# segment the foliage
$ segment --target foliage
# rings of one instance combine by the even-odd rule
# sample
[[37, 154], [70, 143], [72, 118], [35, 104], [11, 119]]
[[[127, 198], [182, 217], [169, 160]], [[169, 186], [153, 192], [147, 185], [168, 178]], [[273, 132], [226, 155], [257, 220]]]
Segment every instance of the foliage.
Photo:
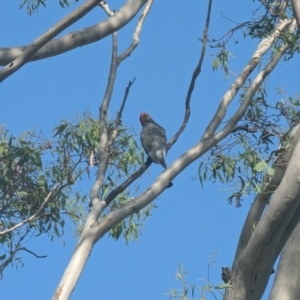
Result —
[[[209, 155], [204, 158], [199, 165], [198, 174], [201, 185], [207, 180], [218, 181], [222, 183], [230, 183], [232, 191], [228, 199], [231, 204], [234, 199], [236, 206], [240, 206], [244, 197], [253, 193], [261, 192], [262, 183], [264, 174], [272, 176], [274, 171], [272, 165], [278, 154], [277, 147], [281, 142], [283, 148], [287, 142], [288, 132], [295, 122], [300, 104], [299, 94], [294, 99], [290, 97], [278, 100], [275, 104], [267, 104], [267, 94], [265, 89], [261, 87], [254, 97], [244, 117], [228, 138], [211, 150]], [[248, 90], [246, 85], [243, 90]], [[242, 99], [244, 94], [240, 94]]]
[[[86, 213], [87, 203], [87, 196], [84, 191], [75, 190], [74, 185], [78, 179], [87, 180], [95, 174], [90, 174], [94, 166], [98, 165], [99, 159], [97, 155], [97, 151], [99, 136], [99, 121], [86, 114], [77, 118], [76, 122], [62, 121], [54, 130], [54, 137], [50, 140], [29, 131], [18, 137], [10, 136], [9, 131], [2, 127], [0, 132], [0, 241], [2, 249], [0, 255], [0, 270], [2, 270], [10, 263], [22, 264], [21, 258], [15, 256], [16, 253], [26, 249], [21, 245], [25, 237], [35, 237], [45, 233], [52, 239], [63, 236], [65, 223], [70, 220], [80, 225]], [[129, 172], [134, 171], [143, 161], [142, 152], [138, 150], [135, 140], [135, 136], [129, 133], [128, 129], [121, 125], [119, 130], [119, 134], [115, 141], [108, 150], [111, 158], [106, 181], [101, 193], [103, 198], [118, 185], [119, 180], [127, 176]], [[120, 225], [123, 230], [113, 229], [111, 234], [116, 240], [124, 229], [124, 237], [137, 236], [139, 226], [137, 222], [141, 217], [142, 211]], [[111, 210], [125, 202], [130, 200], [129, 192], [125, 191], [112, 203]], [[113, 131], [115, 125], [113, 121], [109, 123], [109, 134]], [[150, 207], [143, 212], [143, 217], [148, 216]]]
[[224, 74], [225, 78], [227, 78], [229, 73], [228, 64], [228, 58], [233, 56], [227, 49], [226, 51], [225, 45], [221, 45], [223, 46], [220, 46], [221, 50], [219, 54], [217, 54], [215, 59], [212, 64], [213, 66], [213, 70], [215, 71], [219, 69], [220, 68], [224, 70]]
[[[48, 0], [22, 0], [22, 2], [20, 4], [20, 9], [23, 9], [21, 8], [26, 7], [27, 12], [30, 16], [36, 11], [37, 11], [40, 6], [46, 7], [46, 1]], [[69, 7], [70, 5], [69, 1], [67, 0], [58, 0], [59, 4], [62, 8]], [[74, 0], [77, 2], [80, 0]]]
[[[232, 51], [227, 49], [229, 43], [233, 38], [234, 44], [238, 44], [239, 37], [257, 39], [260, 40], [270, 35], [280, 20], [287, 16], [291, 17], [292, 13], [291, 5], [289, 3], [286, 9], [285, 6], [285, 2], [277, 1], [268, 1], [268, 3], [261, 1], [263, 5], [253, 11], [253, 20], [241, 23], [227, 32], [224, 36], [218, 39], [211, 39], [209, 47], [219, 49], [219, 53], [215, 54], [215, 58], [212, 62], [212, 66], [214, 71], [221, 69], [224, 73], [225, 78], [227, 78], [230, 71], [228, 63], [229, 61], [229, 57], [235, 57]], [[299, 36], [286, 29], [281, 34], [272, 47], [273, 48], [269, 51], [271, 55], [277, 52], [283, 43], [287, 43], [291, 46], [286, 53], [284, 59], [287, 60], [291, 59], [295, 54], [300, 52]]]
[[[150, 215], [150, 211], [154, 208], [156, 208], [155, 204], [151, 204], [139, 212], [132, 215], [126, 219], [119, 223], [110, 230], [109, 235], [117, 241], [122, 234], [127, 244], [132, 240], [137, 240], [143, 229], [143, 221]], [[119, 207], [124, 204], [130, 200], [129, 196], [123, 193], [117, 197], [109, 211], [113, 210], [115, 207]], [[108, 213], [104, 213], [101, 217], [105, 217]]]
[[212, 295], [214, 299], [217, 299], [215, 293], [220, 293], [223, 297], [223, 290], [232, 286], [230, 284], [222, 283], [216, 286], [212, 285], [209, 281], [210, 266], [214, 266], [213, 258], [216, 254], [215, 250], [209, 257], [210, 259], [207, 268], [207, 277], [199, 280], [202, 281], [202, 284], [197, 285], [188, 282], [186, 278], [189, 274], [184, 270], [182, 262], [179, 266], [178, 270], [176, 274], [176, 279], [181, 282], [181, 289], [176, 289], [172, 288], [168, 294], [170, 299], [175, 299], [188, 300], [193, 299], [206, 300], [208, 294]]

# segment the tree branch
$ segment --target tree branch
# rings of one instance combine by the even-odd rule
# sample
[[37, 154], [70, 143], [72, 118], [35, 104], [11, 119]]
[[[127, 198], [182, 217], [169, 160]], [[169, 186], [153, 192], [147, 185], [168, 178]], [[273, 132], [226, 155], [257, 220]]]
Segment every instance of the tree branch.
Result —
[[246, 80], [255, 68], [256, 68], [262, 57], [270, 48], [275, 40], [281, 33], [292, 21], [288, 19], [279, 21], [277, 26], [274, 30], [272, 34], [265, 38], [261, 41], [249, 62], [223, 97], [215, 114], [210, 123], [206, 129], [203, 135], [202, 139], [205, 139], [213, 135], [223, 120], [227, 111], [227, 109], [233, 99], [236, 95], [240, 88], [242, 87]]
[[129, 56], [131, 55], [131, 54], [138, 45], [139, 41], [139, 36], [142, 29], [143, 24], [152, 6], [154, 0], [148, 0], [145, 8], [139, 19], [138, 23], [135, 29], [135, 31], [133, 35], [133, 40], [131, 44], [128, 48], [128, 49], [123, 52], [118, 58], [118, 64], [119, 64], [125, 59]]
[[0, 279], [4, 278], [3, 277], [3, 271], [7, 265], [11, 262], [13, 258], [20, 249], [20, 245], [22, 241], [27, 235], [29, 232], [29, 230], [27, 229], [24, 235], [20, 237], [20, 239], [19, 240], [15, 246], [15, 247], [12, 251], [12, 243], [11, 246], [10, 253], [9, 257], [4, 260], [0, 265]]
[[[0, 231], [0, 236], [8, 233], [11, 232], [24, 225], [27, 223], [31, 222], [38, 218], [40, 213], [44, 208], [48, 202], [52, 200], [57, 194], [53, 196], [53, 192], [55, 192], [57, 187], [58, 187], [59, 183], [55, 184], [57, 185], [54, 185], [53, 189], [50, 191], [45, 199], [38, 210], [32, 215], [28, 218], [17, 224], [6, 230], [2, 231]], [[60, 187], [60, 189], [58, 190], [60, 190], [64, 187]]]
[[[126, 25], [130, 21], [132, 20], [141, 8], [148, 0], [127, 0], [120, 10], [114, 14], [114, 16], [95, 25], [78, 31], [71, 32], [58, 39], [51, 40], [32, 56], [27, 61], [33, 61], [59, 55], [66, 52], [98, 41], [118, 30]], [[30, 46], [21, 46], [23, 47], [0, 48], [0, 65], [2, 66], [8, 64], [20, 56]], [[93, 5], [88, 9], [90, 10], [96, 6], [99, 1], [95, 0], [91, 1], [87, 1], [89, 5]]]
[[121, 123], [121, 119], [122, 115], [130, 90], [131, 87], [135, 81], [135, 77], [131, 82], [130, 80], [126, 88], [122, 103], [117, 115], [117, 116], [114, 122], [115, 124], [113, 131], [109, 139], [108, 144], [109, 147], [113, 144], [118, 134], [118, 129]]
[[295, 16], [298, 28], [299, 33], [300, 31], [300, 2], [297, 0], [291, 0], [292, 8], [293, 8], [294, 16]]
[[84, 16], [96, 6], [97, 6], [99, 0], [90, 0], [85, 3], [80, 7], [59, 22], [49, 30], [38, 38], [29, 46], [24, 49], [20, 55], [3, 68], [0, 72], [0, 83], [4, 80], [19, 69], [29, 61], [33, 56], [36, 53], [45, 45], [56, 36], [64, 30]]
[[146, 171], [148, 167], [152, 164], [152, 161], [148, 158], [146, 162], [135, 172], [121, 184], [111, 192], [109, 194], [106, 198], [105, 201], [108, 206], [111, 202], [113, 200], [121, 193], [133, 182]]
[[195, 87], [195, 82], [201, 71], [201, 69], [205, 55], [207, 42], [208, 40], [208, 33], [210, 20], [212, 4], [212, 0], [210, 0], [208, 6], [208, 10], [206, 20], [205, 28], [203, 33], [202, 44], [202, 48], [200, 58], [198, 64], [195, 69], [193, 73], [186, 98], [185, 107], [185, 113], [183, 122], [181, 126], [178, 131], [170, 141], [167, 146], [168, 151], [169, 150], [177, 140], [185, 128], [189, 119], [190, 115], [190, 102], [193, 91]]
[[[228, 132], [232, 132], [237, 123], [242, 117], [245, 113], [247, 108], [252, 100], [253, 97], [264, 80], [273, 70], [284, 54], [287, 49], [289, 48], [289, 44], [284, 44], [274, 55], [264, 69], [260, 71], [254, 80], [251, 84], [250, 87], [245, 94], [239, 108], [227, 123], [225, 127], [219, 132], [215, 136], [223, 135], [224, 131]], [[220, 105], [217, 112], [217, 113], [214, 117], [212, 123], [213, 127], [218, 124], [221, 119], [215, 120], [215, 117], [222, 115], [222, 120], [226, 111], [223, 111], [224, 114], [219, 114]], [[294, 20], [290, 27], [291, 31], [295, 29], [296, 23]], [[207, 133], [204, 133], [204, 136], [207, 136]], [[223, 103], [224, 97], [221, 102]], [[207, 132], [209, 128], [205, 131]], [[227, 111], [227, 106], [226, 109]]]
[[48, 256], [46, 255], [41, 255], [43, 256], [38, 255], [32, 251], [27, 249], [28, 248], [22, 247], [17, 250], [21, 251], [22, 250], [27, 252], [33, 255], [37, 258], [45, 258]]

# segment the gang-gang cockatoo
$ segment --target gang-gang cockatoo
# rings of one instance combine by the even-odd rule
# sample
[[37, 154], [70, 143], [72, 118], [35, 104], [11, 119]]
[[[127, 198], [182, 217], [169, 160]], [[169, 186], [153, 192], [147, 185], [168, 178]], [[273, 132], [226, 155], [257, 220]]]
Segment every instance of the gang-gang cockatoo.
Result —
[[141, 135], [141, 139], [142, 147], [149, 157], [154, 163], [161, 164], [166, 170], [167, 166], [165, 160], [167, 149], [167, 142], [166, 133], [165, 129], [158, 124], [152, 119], [148, 113], [142, 112], [140, 116], [140, 120], [142, 127]]

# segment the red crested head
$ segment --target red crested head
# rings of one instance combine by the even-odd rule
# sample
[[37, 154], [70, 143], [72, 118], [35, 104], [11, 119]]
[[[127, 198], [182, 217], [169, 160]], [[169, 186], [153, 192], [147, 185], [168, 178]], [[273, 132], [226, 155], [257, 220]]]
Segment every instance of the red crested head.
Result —
[[153, 120], [148, 113], [144, 112], [143, 111], [140, 115], [140, 119], [139, 117], [142, 126], [143, 126], [147, 123], [153, 122]]

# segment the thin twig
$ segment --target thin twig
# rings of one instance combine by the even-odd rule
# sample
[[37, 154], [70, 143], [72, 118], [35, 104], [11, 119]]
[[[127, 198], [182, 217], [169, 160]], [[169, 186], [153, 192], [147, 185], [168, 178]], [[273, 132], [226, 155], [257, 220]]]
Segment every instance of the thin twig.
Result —
[[133, 35], [133, 39], [132, 43], [128, 48], [128, 49], [123, 52], [123, 53], [119, 55], [118, 60], [118, 64], [119, 64], [125, 59], [129, 56], [131, 55], [131, 54], [138, 45], [139, 41], [139, 36], [142, 29], [143, 24], [149, 12], [154, 1], [155, 0], [148, 0], [147, 3], [147, 4], [143, 12], [140, 17], [134, 33]]
[[27, 235], [29, 233], [29, 229], [27, 229], [25, 234], [22, 236], [20, 238], [16, 245], [14, 250], [12, 250], [12, 245], [10, 249], [10, 253], [9, 257], [4, 260], [0, 265], [0, 279], [2, 279], [2, 272], [6, 266], [10, 263], [15, 255], [19, 250], [20, 249], [20, 245], [22, 241]]
[[167, 146], [168, 151], [169, 150], [177, 140], [185, 128], [189, 119], [190, 115], [190, 103], [192, 94], [195, 87], [195, 83], [201, 71], [201, 69], [205, 55], [206, 50], [206, 46], [208, 39], [208, 33], [210, 20], [212, 4], [212, 0], [209, 1], [207, 16], [204, 33], [203, 32], [202, 46], [201, 55], [198, 63], [193, 73], [192, 77], [188, 91], [185, 104], [185, 113], [183, 122], [181, 126], [177, 132], [174, 136], [169, 142]]
[[111, 192], [110, 193], [106, 198], [105, 201], [108, 206], [112, 200], [113, 200], [121, 193], [134, 181], [140, 176], [144, 173], [151, 164], [152, 163], [151, 159], [148, 158], [146, 162], [134, 173], [128, 178], [120, 185]]
[[41, 255], [43, 256], [38, 255], [32, 251], [31, 251], [24, 247], [22, 247], [18, 249], [18, 251], [22, 250], [28, 252], [38, 258], [45, 258], [48, 256], [46, 255]]
[[245, 131], [249, 133], [253, 133], [258, 131], [258, 128], [256, 127], [251, 127], [251, 128], [245, 125], [239, 125], [241, 126], [236, 126], [232, 131], [232, 133], [239, 131]]
[[126, 88], [122, 103], [119, 111], [115, 120], [115, 125], [112, 133], [109, 139], [108, 144], [109, 147], [113, 144], [118, 134], [118, 129], [121, 123], [121, 119], [122, 115], [130, 90], [131, 87], [135, 81], [135, 77], [131, 82], [130, 80]]

